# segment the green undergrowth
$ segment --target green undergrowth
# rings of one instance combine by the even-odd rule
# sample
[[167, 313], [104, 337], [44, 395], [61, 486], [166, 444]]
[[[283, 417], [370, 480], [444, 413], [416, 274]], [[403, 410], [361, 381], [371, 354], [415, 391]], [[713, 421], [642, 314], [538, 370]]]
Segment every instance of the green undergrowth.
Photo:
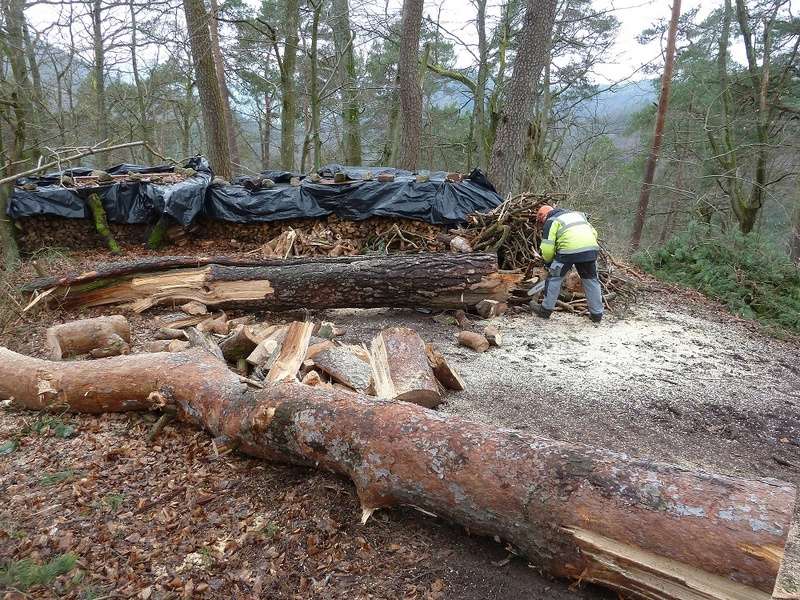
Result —
[[76, 566], [77, 558], [74, 554], [68, 553], [57, 556], [45, 564], [39, 564], [29, 559], [24, 559], [0, 565], [0, 587], [13, 588], [24, 591], [31, 587], [38, 585], [45, 586], [53, 582], [55, 578], [72, 570]]
[[757, 319], [766, 325], [800, 333], [800, 271], [780, 249], [756, 234], [744, 235], [738, 232], [727, 232], [694, 223], [686, 231], [669, 240], [662, 248], [641, 253], [634, 258], [638, 265], [662, 280], [683, 284], [697, 289], [710, 297], [719, 300], [733, 312], [743, 317]]

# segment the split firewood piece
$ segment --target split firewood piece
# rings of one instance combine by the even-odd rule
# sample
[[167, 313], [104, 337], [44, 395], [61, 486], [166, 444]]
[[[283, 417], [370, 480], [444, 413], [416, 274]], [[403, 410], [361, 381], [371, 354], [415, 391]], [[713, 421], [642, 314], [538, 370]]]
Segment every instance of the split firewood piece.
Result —
[[157, 340], [183, 340], [187, 339], [185, 332], [181, 329], [172, 328], [166, 327], [161, 327], [153, 337]]
[[257, 345], [246, 359], [248, 363], [256, 367], [260, 367], [265, 370], [269, 370], [275, 357], [285, 338], [288, 330], [288, 326], [271, 325], [261, 329], [257, 335], [261, 338]]
[[490, 346], [489, 341], [482, 335], [478, 333], [470, 331], [461, 331], [457, 337], [459, 344], [468, 347], [477, 352], [485, 352]]
[[208, 314], [208, 309], [205, 304], [203, 304], [197, 301], [189, 301], [179, 307], [181, 311], [189, 315], [203, 315]]
[[304, 376], [301, 381], [301, 383], [312, 386], [320, 385], [324, 383], [321, 378], [319, 374], [316, 370], [309, 370]]
[[239, 325], [250, 325], [254, 320], [254, 315], [246, 315], [245, 316], [232, 319], [231, 318], [228, 322], [231, 328], [235, 327]]
[[155, 340], [145, 343], [143, 348], [145, 352], [151, 353], [156, 352], [180, 352], [186, 350], [191, 347], [190, 342], [185, 340]]
[[507, 303], [489, 299], [485, 299], [476, 304], [475, 309], [480, 316], [485, 319], [491, 318], [502, 315], [506, 312], [508, 307]]
[[321, 352], [327, 349], [335, 347], [335, 344], [331, 340], [318, 338], [312, 336], [311, 341], [310, 339], [308, 350], [306, 355], [306, 359], [313, 359]]
[[172, 329], [181, 329], [186, 327], [195, 326], [208, 318], [207, 315], [187, 315], [183, 313], [170, 313], [170, 314], [157, 316], [155, 320], [159, 326]]
[[375, 394], [380, 397], [401, 400], [432, 408], [441, 403], [441, 392], [428, 361], [424, 342], [416, 332], [407, 328], [396, 327], [383, 330], [372, 340], [370, 352]]
[[131, 349], [129, 343], [117, 334], [111, 334], [103, 347], [92, 349], [89, 354], [94, 358], [106, 358], [108, 357], [129, 354]]
[[224, 362], [224, 357], [217, 343], [210, 334], [199, 330], [198, 328], [191, 327], [186, 330], [187, 338], [190, 346], [200, 348], [211, 354], [220, 360]]
[[332, 344], [314, 355], [313, 360], [315, 366], [336, 381], [354, 390], [364, 393], [368, 393], [372, 386], [372, 371], [370, 363], [365, 361], [352, 352], [347, 346], [337, 346]]
[[248, 357], [256, 347], [258, 343], [251, 334], [249, 327], [246, 325], [237, 325], [228, 336], [219, 342], [219, 346], [226, 360], [235, 363], [239, 360]]
[[436, 349], [434, 345], [429, 343], [425, 345], [429, 363], [437, 380], [447, 389], [457, 391], [462, 391], [466, 389], [466, 385], [456, 371], [450, 365], [444, 356]]
[[454, 316], [458, 325], [461, 330], [468, 330], [471, 326], [471, 322], [466, 315], [465, 311], [459, 309], [455, 311]]
[[306, 356], [309, 342], [313, 328], [313, 323], [296, 321], [290, 324], [280, 349], [266, 377], [266, 381], [273, 383], [296, 380], [297, 373]]
[[229, 325], [227, 321], [227, 315], [222, 311], [221, 314], [215, 317], [209, 317], [197, 325], [197, 329], [202, 332], [209, 332], [221, 335], [227, 335], [229, 331]]
[[66, 357], [89, 353], [93, 350], [117, 348], [121, 350], [116, 354], [127, 354], [130, 350], [130, 326], [128, 321], [123, 315], [112, 315], [74, 321], [50, 327], [46, 333], [46, 343], [51, 356], [55, 361]]
[[502, 335], [498, 329], [498, 328], [492, 325], [488, 325], [484, 330], [484, 336], [487, 340], [491, 346], [501, 347], [502, 343]]

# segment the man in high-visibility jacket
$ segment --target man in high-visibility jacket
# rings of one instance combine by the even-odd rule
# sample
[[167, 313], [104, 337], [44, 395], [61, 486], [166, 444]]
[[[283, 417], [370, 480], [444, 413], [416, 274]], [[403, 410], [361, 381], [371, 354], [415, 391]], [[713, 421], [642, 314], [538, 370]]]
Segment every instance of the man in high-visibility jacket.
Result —
[[548, 268], [548, 274], [545, 284], [542, 304], [531, 303], [532, 310], [541, 318], [549, 318], [556, 306], [563, 279], [574, 265], [580, 276], [592, 322], [600, 323], [603, 313], [602, 291], [597, 273], [597, 259], [599, 248], [596, 230], [588, 221], [584, 213], [545, 205], [537, 211], [537, 222], [543, 227], [540, 251], [541, 255]]

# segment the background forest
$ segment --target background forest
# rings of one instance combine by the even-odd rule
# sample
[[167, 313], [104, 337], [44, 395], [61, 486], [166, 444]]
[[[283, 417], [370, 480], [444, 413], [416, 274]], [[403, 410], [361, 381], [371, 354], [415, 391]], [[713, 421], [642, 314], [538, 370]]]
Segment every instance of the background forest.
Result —
[[[138, 0], [3, 0], [0, 21], [0, 153], [3, 176], [19, 172], [65, 148], [144, 139], [150, 145], [95, 158], [99, 164], [180, 160], [198, 153], [208, 155], [217, 174], [226, 178], [270, 168], [307, 172], [329, 162], [468, 172], [476, 167], [486, 170], [502, 193], [520, 190], [565, 193], [570, 205], [590, 212], [613, 248], [627, 247], [653, 130], [664, 58], [618, 82], [597, 84], [596, 66], [607, 60], [621, 22], [607, 3], [589, 0], [464, 2], [465, 29], [453, 32], [441, 24], [443, 6], [416, 0], [388, 4], [369, 0], [304, 0], [142, 2]], [[680, 17], [670, 103], [642, 240], [643, 248], [660, 247], [695, 223], [731, 239], [754, 231], [782, 256], [800, 257], [800, 202], [797, 135], [800, 110], [799, 67], [800, 22], [788, 0], [717, 0], [713, 11], [686, 11]], [[641, 33], [641, 41], [665, 44], [669, 7], [654, 9], [653, 27]], [[470, 56], [471, 66], [455, 69], [458, 56]], [[681, 237], [686, 242], [699, 239], [696, 228]]]

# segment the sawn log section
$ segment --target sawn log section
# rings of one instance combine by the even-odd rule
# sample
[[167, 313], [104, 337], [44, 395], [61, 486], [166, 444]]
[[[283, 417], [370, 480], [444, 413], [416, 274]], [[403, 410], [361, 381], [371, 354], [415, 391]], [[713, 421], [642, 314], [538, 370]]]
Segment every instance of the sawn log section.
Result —
[[134, 311], [141, 311], [160, 303], [173, 303], [195, 300], [214, 307], [250, 307], [268, 310], [287, 310], [299, 308], [398, 307], [465, 308], [486, 299], [505, 300], [521, 275], [499, 273], [496, 256], [489, 254], [466, 255], [422, 253], [418, 254], [246, 261], [222, 257], [170, 257], [134, 262], [109, 263], [89, 272], [35, 280], [23, 289], [29, 292], [57, 287], [52, 297], [71, 305], [92, 306], [112, 304], [129, 304]]
[[772, 590], [788, 534], [795, 498], [794, 486], [779, 481], [726, 476], [634, 458], [621, 453], [548, 439], [446, 416], [410, 403], [378, 399], [340, 390], [284, 383], [253, 392], [223, 362], [198, 348], [179, 353], [143, 354], [81, 362], [48, 362], [0, 349], [0, 398], [13, 398], [15, 403], [28, 408], [104, 412], [146, 409], [174, 404], [181, 418], [202, 427], [251, 456], [327, 469], [353, 479], [366, 517], [375, 509], [399, 504], [412, 505], [466, 526], [472, 532], [499, 536], [517, 546], [536, 565], [554, 575], [603, 584], [636, 598], [766, 600]]

